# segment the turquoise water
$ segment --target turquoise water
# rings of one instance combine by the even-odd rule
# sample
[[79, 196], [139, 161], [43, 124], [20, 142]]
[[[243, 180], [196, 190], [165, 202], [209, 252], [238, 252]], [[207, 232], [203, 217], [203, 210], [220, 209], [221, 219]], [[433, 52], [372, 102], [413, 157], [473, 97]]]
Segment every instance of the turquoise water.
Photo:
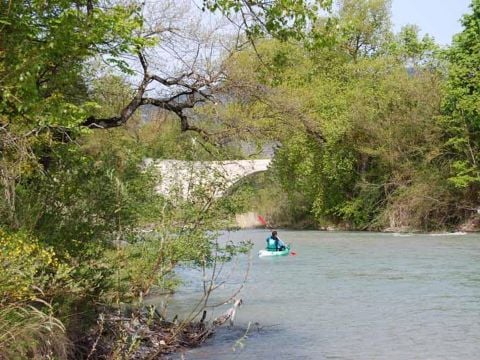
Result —
[[[297, 255], [277, 258], [259, 258], [255, 255], [264, 245], [268, 232], [256, 230], [225, 234], [223, 240], [251, 239], [255, 244], [247, 283], [239, 295], [245, 303], [238, 310], [234, 328], [222, 327], [206, 345], [183, 354], [185, 359], [460, 359], [480, 359], [480, 235], [411, 235], [367, 233], [341, 233], [306, 231], [282, 231], [278, 233], [285, 242], [290, 242]], [[220, 302], [241, 285], [249, 260], [245, 257], [223, 269], [222, 276], [227, 281], [212, 298], [212, 302]], [[197, 271], [183, 270], [186, 285], [176, 296], [177, 306], [169, 311], [182, 312], [198, 300], [201, 289], [198, 280], [202, 275]], [[225, 306], [216, 310], [222, 312], [229, 308]]]

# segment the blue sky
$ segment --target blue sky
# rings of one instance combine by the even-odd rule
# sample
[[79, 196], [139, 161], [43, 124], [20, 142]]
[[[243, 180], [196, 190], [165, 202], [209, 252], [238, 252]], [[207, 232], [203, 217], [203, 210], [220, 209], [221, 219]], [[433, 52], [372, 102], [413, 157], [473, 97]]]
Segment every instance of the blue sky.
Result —
[[415, 24], [419, 26], [423, 33], [428, 33], [434, 37], [438, 43], [445, 45], [450, 44], [452, 36], [461, 31], [462, 27], [459, 21], [462, 15], [469, 11], [470, 0], [392, 0], [392, 19], [396, 32], [400, 29], [402, 25], [411, 24]]

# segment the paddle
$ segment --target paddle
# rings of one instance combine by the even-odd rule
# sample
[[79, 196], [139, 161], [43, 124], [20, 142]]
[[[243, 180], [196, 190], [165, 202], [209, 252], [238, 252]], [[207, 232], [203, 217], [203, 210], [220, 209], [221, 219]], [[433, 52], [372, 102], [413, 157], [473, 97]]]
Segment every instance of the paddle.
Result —
[[265, 219], [260, 215], [256, 215], [258, 216], [258, 219], [262, 225], [263, 225], [268, 228], [270, 228], [267, 223]]
[[[264, 225], [266, 228], [271, 229], [273, 228], [269, 226], [267, 222], [261, 215], [257, 215], [258, 219], [262, 225]], [[290, 254], [293, 256], [297, 255], [295, 251], [291, 250], [293, 251], [290, 251]]]

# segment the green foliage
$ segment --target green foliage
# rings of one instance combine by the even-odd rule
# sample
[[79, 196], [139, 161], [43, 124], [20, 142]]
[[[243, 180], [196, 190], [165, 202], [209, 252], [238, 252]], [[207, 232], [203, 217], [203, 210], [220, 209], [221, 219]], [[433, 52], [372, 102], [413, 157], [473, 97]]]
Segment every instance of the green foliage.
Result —
[[355, 60], [360, 57], [373, 55], [383, 48], [391, 36], [390, 30], [391, 26], [390, 21], [390, 0], [341, 0], [339, 8], [338, 20], [340, 31], [340, 44], [351, 57]]
[[[305, 220], [313, 215], [319, 225], [338, 224], [347, 228], [374, 229], [389, 227], [392, 223], [385, 214], [392, 214], [396, 206], [403, 207], [404, 202], [430, 183], [441, 184], [434, 188], [443, 207], [453, 213], [446, 217], [444, 210], [432, 211], [433, 205], [419, 206], [401, 214], [401, 226], [419, 229], [429, 229], [458, 222], [462, 212], [451, 204], [454, 191], [444, 179], [445, 163], [440, 160], [442, 149], [441, 129], [435, 120], [440, 113], [442, 72], [437, 47], [429, 37], [418, 39], [418, 28], [405, 27], [396, 38], [390, 33], [389, 4], [385, 1], [345, 2], [333, 19], [318, 23], [314, 36], [319, 34], [335, 41], [321, 42], [305, 48], [300, 44], [288, 44], [271, 41], [258, 44], [256, 50], [261, 54], [261, 64], [256, 59], [255, 54], [246, 52], [233, 58], [230, 67], [231, 81], [247, 89], [256, 89], [250, 94], [247, 90], [240, 104], [245, 122], [281, 144], [274, 157], [274, 175], [287, 194], [286, 207], [302, 209]], [[464, 169], [462, 181], [473, 175], [469, 169]], [[431, 169], [432, 177], [421, 179], [426, 170]], [[263, 97], [257, 102], [259, 88]], [[424, 221], [430, 216], [435, 216], [429, 221]]]
[[17, 210], [17, 217], [23, 224], [28, 225], [50, 244], [55, 246], [59, 254], [69, 254], [82, 257], [91, 255], [88, 248], [94, 244], [108, 239], [107, 235], [119, 231], [127, 231], [136, 225], [140, 217], [149, 211], [145, 207], [147, 201], [152, 201], [156, 198], [153, 191], [154, 177], [139, 168], [140, 158], [135, 156], [125, 158], [111, 149], [102, 148], [101, 152], [92, 156], [87, 153], [73, 149], [67, 145], [58, 145], [48, 159], [50, 176], [36, 176], [34, 183], [32, 178], [26, 176], [17, 186], [18, 205]]
[[282, 0], [266, 2], [258, 2], [253, 4], [244, 0], [203, 0], [203, 8], [213, 11], [219, 10], [225, 15], [229, 16], [238, 13], [243, 13], [244, 25], [247, 26], [247, 35], [254, 37], [269, 34], [279, 39], [284, 40], [291, 38], [298, 39], [302, 38], [309, 24], [317, 18], [318, 14], [321, 9], [329, 9], [332, 4], [332, 0], [317, 0], [313, 1], [297, 0]]
[[[448, 72], [442, 107], [442, 64], [432, 38], [419, 38], [417, 27], [405, 27], [396, 37], [391, 33], [389, 0], [341, 0], [338, 11], [319, 19], [320, 9], [330, 9], [331, 1], [284, 0], [252, 3], [242, 0], [203, 0], [204, 8], [228, 15], [243, 13], [250, 41], [268, 33], [278, 40], [257, 41], [254, 49], [231, 55], [225, 68], [229, 78], [220, 84], [228, 101], [226, 106], [206, 105], [196, 111], [194, 121], [204, 123], [215, 135], [216, 146], [206, 143], [204, 137], [183, 133], [167, 113], [150, 109], [132, 116], [124, 128], [94, 132], [80, 126], [91, 115], [101, 118], [118, 115], [136, 93], [122, 76], [135, 74], [123, 55], [136, 55], [138, 50], [153, 44], [151, 40], [139, 37], [144, 22], [140, 2], [56, 1], [1, 1], [0, 6], [0, 197], [0, 347], [1, 356], [66, 357], [63, 319], [66, 327], [75, 326], [75, 313], [103, 302], [110, 304], [140, 301], [153, 290], [171, 291], [179, 283], [174, 271], [179, 265], [207, 267], [249, 250], [250, 244], [217, 244], [218, 232], [227, 226], [232, 215], [256, 201], [255, 209], [278, 221], [342, 225], [359, 229], [404, 228], [427, 230], [453, 226], [465, 217], [465, 210], [477, 205], [480, 174], [477, 156], [480, 148], [479, 127], [480, 0], [473, 0], [472, 13], [463, 18], [464, 29], [447, 52]], [[246, 180], [244, 188], [216, 201], [208, 188], [198, 188], [189, 200], [163, 197], [154, 191], [159, 175], [142, 165], [145, 157], [196, 160], [224, 159], [239, 156], [245, 141], [278, 144], [272, 169], [258, 180]], [[99, 72], [95, 66], [100, 62], [110, 63], [115, 70]]]
[[471, 12], [462, 18], [463, 31], [454, 37], [451, 48], [447, 52], [447, 57], [449, 61], [448, 70], [448, 78], [444, 88], [445, 96], [443, 102], [443, 110], [444, 116], [440, 119], [445, 138], [445, 157], [452, 161], [450, 180], [456, 187], [466, 189], [465, 195], [475, 202], [475, 196], [480, 180], [480, 170], [477, 157], [480, 149], [480, 107], [480, 73], [478, 67], [480, 59], [480, 4], [479, 0], [473, 0], [471, 6]]
[[[10, 188], [1, 188], [14, 194], [14, 206], [9, 206], [5, 197], [1, 202], [1, 225], [11, 230], [0, 245], [0, 262], [3, 270], [0, 274], [0, 294], [6, 307], [22, 300], [22, 309], [38, 297], [53, 302], [55, 315], [64, 320], [67, 327], [78, 326], [76, 318], [70, 312], [82, 310], [82, 321], [86, 321], [95, 303], [99, 301], [114, 304], [141, 300], [153, 287], [171, 291], [178, 283], [174, 271], [177, 265], [208, 266], [215, 258], [224, 262], [243, 249], [231, 245], [220, 247], [212, 240], [217, 237], [216, 229], [225, 224], [222, 220], [229, 217], [233, 208], [228, 202], [206, 206], [211, 199], [199, 194], [196, 204], [169, 202], [154, 191], [159, 177], [152, 169], [142, 166], [144, 156], [153, 153], [161, 140], [152, 135], [151, 123], [142, 126], [133, 120], [129, 127], [75, 136], [76, 142], [55, 142], [50, 134], [40, 135], [25, 145], [25, 155], [18, 152], [18, 141], [12, 143], [10, 154], [2, 158], [3, 169], [16, 169]], [[93, 93], [99, 106], [94, 110], [101, 114], [116, 106], [129, 95], [118, 78], [105, 78], [100, 81]], [[181, 154], [182, 143], [175, 142], [176, 130], [161, 136], [171, 136], [171, 147], [163, 145], [165, 150], [162, 156]], [[105, 92], [113, 82], [118, 84], [114, 95]], [[150, 236], [144, 236], [140, 228], [154, 229]], [[33, 325], [41, 327], [40, 318], [32, 317]], [[194, 149], [183, 148], [183, 152], [194, 156]], [[21, 323], [20, 318], [14, 317], [12, 321]]]
[[24, 231], [20, 232], [8, 232], [0, 227], [0, 353], [2, 358], [9, 359], [29, 358], [40, 359], [48, 356], [63, 359], [67, 358], [69, 344], [63, 323], [53, 315], [54, 311], [50, 305], [39, 298], [50, 299], [61, 296], [70, 291], [73, 284], [69, 278], [72, 268], [59, 260], [51, 247], [47, 247], [31, 234]]
[[452, 230], [456, 224], [464, 220], [465, 214], [458, 208], [462, 205], [459, 201], [459, 192], [453, 191], [445, 176], [445, 172], [431, 166], [424, 169], [418, 169], [413, 176], [410, 183], [405, 183], [400, 185], [390, 194], [386, 208], [378, 219], [380, 225], [387, 226], [391, 229], [403, 231], [419, 231]]
[[414, 25], [407, 25], [401, 28], [400, 34], [397, 34], [397, 41], [392, 43], [392, 52], [401, 56], [403, 61], [410, 66], [417, 66], [423, 63], [435, 60], [435, 56], [439, 51], [438, 45], [434, 41], [434, 39], [427, 34], [420, 39], [419, 34], [420, 30], [418, 26]]
[[0, 228], [0, 262], [1, 266], [0, 301], [0, 307], [4, 304], [11, 302], [32, 300], [47, 290], [59, 266], [58, 262], [52, 249], [40, 244], [38, 240], [24, 232], [9, 234]]
[[243, 213], [253, 211], [258, 214], [262, 214], [268, 221], [269, 225], [280, 228], [312, 228], [316, 225], [313, 216], [307, 216], [308, 214], [310, 201], [302, 191], [290, 191], [287, 193], [280, 184], [278, 174], [275, 170], [271, 169], [266, 172], [255, 174], [244, 179], [231, 190], [236, 206], [240, 204], [240, 208], [237, 207], [236, 213]]
[[103, 56], [106, 60], [116, 64], [124, 71], [130, 71], [126, 63], [121, 60], [119, 56], [146, 42], [132, 34], [142, 23], [138, 7], [116, 5], [105, 8], [96, 7], [90, 14], [79, 4], [78, 8], [70, 1], [58, 0], [46, 2], [37, 1], [27, 2], [2, 2], [0, 9], [2, 27], [1, 52], [2, 66], [1, 70], [0, 121], [4, 124], [11, 123], [21, 131], [58, 126], [71, 128], [81, 123], [92, 112], [94, 104], [86, 98], [86, 86], [83, 75], [86, 68], [85, 62], [94, 56]]
[[[112, 275], [114, 270], [105, 255], [112, 246], [115, 239], [129, 239], [135, 235], [137, 227], [155, 220], [157, 211], [161, 203], [160, 197], [154, 192], [155, 178], [152, 173], [139, 167], [141, 158], [134, 155], [126, 156], [119, 153], [120, 149], [114, 146], [115, 138], [106, 143], [93, 154], [65, 145], [55, 147], [55, 151], [49, 158], [49, 175], [22, 178], [17, 187], [16, 218], [23, 228], [27, 228], [38, 237], [38, 241], [31, 237], [22, 236], [23, 242], [10, 242], [10, 246], [18, 243], [13, 250], [1, 253], [6, 256], [3, 263], [11, 265], [2, 273], [5, 277], [1, 284], [12, 287], [4, 289], [4, 299], [18, 298], [17, 292], [25, 288], [24, 298], [41, 297], [55, 300], [57, 304], [68, 303], [70, 298], [83, 299], [94, 299], [106, 292], [112, 284]], [[45, 261], [34, 252], [36, 247], [49, 249], [59, 265], [46, 267]], [[22, 277], [21, 287], [16, 287], [8, 278], [15, 279], [11, 271]], [[22, 256], [32, 250], [30, 260], [14, 257], [19, 251]], [[93, 153], [94, 148], [90, 146], [88, 150]], [[33, 261], [31, 267], [26, 262]]]

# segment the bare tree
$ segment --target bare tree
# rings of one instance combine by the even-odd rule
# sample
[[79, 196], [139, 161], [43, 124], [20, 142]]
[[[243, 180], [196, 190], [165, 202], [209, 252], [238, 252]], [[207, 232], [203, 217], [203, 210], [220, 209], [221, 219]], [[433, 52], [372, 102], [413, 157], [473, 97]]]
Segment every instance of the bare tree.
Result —
[[118, 115], [102, 118], [91, 116], [84, 121], [82, 125], [94, 129], [105, 129], [124, 125], [141, 106], [149, 105], [175, 113], [179, 118], [182, 131], [192, 130], [197, 132], [206, 139], [209, 135], [205, 130], [193, 124], [188, 115], [188, 111], [199, 104], [214, 100], [216, 91], [220, 88], [225, 78], [224, 60], [239, 46], [240, 35], [219, 18], [212, 15], [205, 16], [199, 9], [191, 6], [185, 1], [152, 1], [143, 3], [143, 14], [146, 22], [140, 34], [143, 38], [155, 40], [156, 45], [151, 47], [137, 48], [135, 56], [126, 53], [124, 58], [138, 74], [129, 79], [136, 83], [134, 96]]

